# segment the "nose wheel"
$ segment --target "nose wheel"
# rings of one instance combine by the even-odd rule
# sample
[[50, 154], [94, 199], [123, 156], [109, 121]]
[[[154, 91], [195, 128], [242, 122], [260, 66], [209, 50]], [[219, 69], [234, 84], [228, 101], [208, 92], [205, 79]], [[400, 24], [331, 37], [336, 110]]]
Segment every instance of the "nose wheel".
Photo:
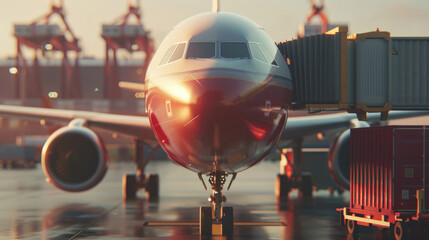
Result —
[[211, 236], [212, 234], [212, 211], [211, 207], [200, 207], [199, 223], [200, 231], [200, 235], [203, 236]]
[[209, 178], [209, 182], [212, 188], [212, 193], [208, 199], [211, 204], [211, 207], [200, 207], [200, 217], [199, 221], [200, 231], [200, 235], [205, 236], [232, 236], [233, 232], [233, 211], [232, 207], [223, 207], [222, 204], [226, 201], [226, 197], [222, 194], [223, 186], [225, 183], [227, 174], [222, 171], [217, 170], [210, 173]]

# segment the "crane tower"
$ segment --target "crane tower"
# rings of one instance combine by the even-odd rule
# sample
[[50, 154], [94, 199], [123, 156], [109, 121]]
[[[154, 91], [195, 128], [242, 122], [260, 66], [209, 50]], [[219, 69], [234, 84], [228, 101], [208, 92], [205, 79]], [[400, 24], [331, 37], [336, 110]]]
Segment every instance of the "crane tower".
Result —
[[[51, 11], [45, 15], [41, 16], [29, 24], [14, 24], [14, 35], [17, 41], [16, 68], [15, 97], [20, 98], [22, 102], [27, 98], [44, 98], [39, 61], [39, 57], [45, 57], [46, 53], [51, 52], [58, 52], [62, 53], [60, 76], [60, 91], [58, 95], [59, 98], [81, 98], [81, 84], [78, 61], [78, 55], [81, 50], [79, 46], [78, 41], [67, 22], [63, 10], [63, 1], [56, 3], [51, 0]], [[24, 47], [34, 51], [34, 58], [30, 66], [24, 55], [23, 50]], [[59, 16], [62, 26], [51, 23], [51, 18], [56, 15]], [[74, 66], [71, 65], [68, 52], [75, 52]]]
[[[153, 45], [153, 41], [150, 36], [150, 32], [145, 30], [141, 18], [139, 1], [134, 5], [128, 0], [128, 12], [112, 24], [102, 26], [102, 36], [105, 40], [106, 43], [104, 84], [104, 97], [110, 99], [118, 99], [121, 97], [120, 90], [118, 86], [119, 80], [119, 70], [117, 54], [118, 50], [124, 50], [130, 54], [137, 52], [141, 52], [145, 53], [145, 58], [142, 63], [142, 67], [140, 69], [141, 81], [143, 81], [148, 65], [154, 52]], [[129, 23], [129, 19], [133, 16], [138, 20], [136, 24]]]

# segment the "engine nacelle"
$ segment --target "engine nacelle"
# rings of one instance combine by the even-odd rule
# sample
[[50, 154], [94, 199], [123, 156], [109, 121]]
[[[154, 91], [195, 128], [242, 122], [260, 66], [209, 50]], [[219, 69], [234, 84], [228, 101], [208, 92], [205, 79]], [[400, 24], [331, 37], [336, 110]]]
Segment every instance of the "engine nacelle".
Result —
[[[344, 189], [349, 189], [350, 179], [350, 128], [340, 134], [333, 142], [330, 147], [330, 149], [328, 161], [328, 165], [332, 179]], [[358, 128], [369, 127], [369, 124], [366, 122], [356, 120], [351, 122], [351, 128]]]
[[98, 135], [88, 128], [77, 126], [68, 126], [60, 129], [55, 132], [49, 137], [44, 146], [42, 152], [42, 166], [48, 181], [58, 188], [65, 191], [75, 192], [87, 190], [97, 185], [103, 179], [108, 167], [108, 157], [104, 142]]
[[350, 168], [350, 128], [344, 132], [340, 136], [336, 138], [332, 144], [331, 143], [328, 161], [328, 165], [332, 179], [343, 188], [349, 190]]

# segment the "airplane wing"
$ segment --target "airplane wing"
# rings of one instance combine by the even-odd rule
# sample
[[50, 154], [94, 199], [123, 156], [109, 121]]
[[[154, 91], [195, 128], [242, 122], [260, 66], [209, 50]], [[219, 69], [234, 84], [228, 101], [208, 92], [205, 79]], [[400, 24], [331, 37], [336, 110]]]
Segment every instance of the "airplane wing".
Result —
[[[152, 131], [148, 117], [144, 116], [124, 115], [94, 112], [70, 110], [52, 109], [28, 107], [4, 105], [0, 105], [0, 115], [24, 119], [52, 121], [66, 123], [66, 124], [75, 119], [82, 119], [86, 121], [86, 126], [102, 130], [106, 130], [123, 134], [140, 139], [148, 143], [158, 143]], [[353, 126], [353, 121], [358, 121], [355, 114], [341, 113], [332, 114], [298, 117], [290, 117], [282, 134], [281, 140], [287, 140], [304, 137], [324, 131], [344, 130]], [[413, 117], [418, 116], [429, 115], [429, 111], [391, 111], [389, 114], [389, 120]], [[368, 113], [368, 123], [380, 122], [380, 113]]]
[[[331, 114], [311, 116], [311, 114], [307, 116], [299, 117], [290, 117], [287, 122], [286, 127], [281, 136], [281, 140], [287, 140], [304, 137], [310, 135], [325, 131], [344, 130], [348, 128], [352, 128], [358, 121], [356, 114], [346, 113], [334, 113], [336, 114]], [[388, 120], [407, 118], [419, 116], [429, 115], [429, 111], [390, 111]], [[370, 123], [381, 122], [380, 117], [380, 113], [368, 113], [366, 122]]]
[[124, 115], [104, 113], [84, 111], [69, 110], [53, 109], [17, 106], [4, 105], [0, 105], [0, 116], [19, 118], [34, 120], [42, 120], [66, 123], [66, 124], [75, 119], [82, 119], [86, 121], [86, 126], [93, 128], [121, 133], [133, 137], [138, 138], [148, 143], [158, 143], [152, 131], [149, 120], [147, 116], [140, 116]]

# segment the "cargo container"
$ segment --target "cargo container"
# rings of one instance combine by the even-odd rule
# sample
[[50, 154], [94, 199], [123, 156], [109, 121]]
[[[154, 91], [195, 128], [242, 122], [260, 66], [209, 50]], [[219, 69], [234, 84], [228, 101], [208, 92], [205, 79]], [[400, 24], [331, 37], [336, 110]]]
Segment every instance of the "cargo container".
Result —
[[[298, 37], [302, 38], [304, 37], [316, 35], [321, 35], [322, 33], [322, 25], [320, 24], [305, 23], [301, 23], [298, 28]], [[344, 23], [340, 23], [336, 24], [335, 23], [333, 24], [328, 24], [327, 27], [327, 31], [329, 31], [338, 27], [348, 27], [348, 25]]]
[[429, 151], [429, 131], [429, 127], [423, 126], [385, 126], [383, 127], [351, 129], [350, 158], [350, 204], [348, 208], [336, 209], [341, 212], [342, 224], [347, 226], [349, 233], [356, 234], [359, 226], [374, 226], [392, 229], [396, 239], [406, 239], [411, 228], [415, 234], [419, 227], [429, 228], [429, 189]]
[[102, 36], [109, 37], [117, 37], [132, 36], [130, 37], [137, 36], [145, 36], [146, 34], [145, 29], [144, 31], [144, 26], [140, 24], [141, 25], [102, 25]]
[[17, 24], [15, 25], [14, 26], [14, 35], [17, 37], [30, 37], [51, 36], [57, 36], [62, 35], [60, 28], [58, 25], [50, 25], [46, 24], [42, 25], [37, 25], [33, 24], [29, 25], [23, 25]]
[[5, 169], [8, 168], [34, 168], [37, 162], [36, 151], [35, 147], [31, 146], [4, 145], [0, 145], [0, 167]]

